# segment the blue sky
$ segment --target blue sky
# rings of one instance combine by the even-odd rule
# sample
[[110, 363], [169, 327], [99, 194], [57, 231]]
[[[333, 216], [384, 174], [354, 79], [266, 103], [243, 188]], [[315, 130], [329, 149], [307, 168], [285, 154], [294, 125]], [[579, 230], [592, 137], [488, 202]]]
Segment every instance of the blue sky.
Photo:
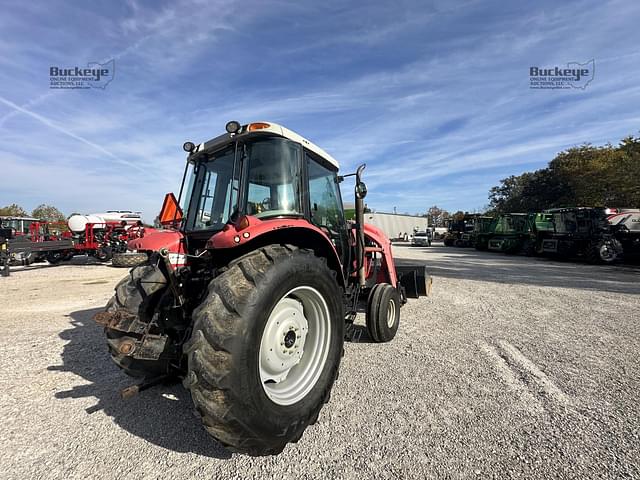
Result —
[[[587, 142], [601, 145], [640, 131], [640, 3], [635, 1], [521, 2], [400, 1], [348, 5], [344, 2], [190, 1], [148, 2], [133, 0], [89, 2], [2, 2], [0, 36], [0, 205], [17, 202], [29, 210], [41, 203], [55, 204], [66, 213], [122, 209], [142, 210], [149, 221], [157, 214], [165, 192], [178, 189], [185, 158], [180, 146], [186, 140], [200, 142], [220, 134], [228, 120], [280, 122], [320, 145], [338, 159], [345, 174], [366, 161], [369, 206], [383, 211], [423, 212], [434, 203], [451, 210], [477, 210], [487, 204], [487, 190], [505, 176], [542, 167], [562, 149]], [[595, 59], [595, 78], [585, 90], [529, 90], [529, 67], [563, 65]], [[104, 90], [50, 90], [49, 66], [78, 66], [115, 59], [116, 76]]]

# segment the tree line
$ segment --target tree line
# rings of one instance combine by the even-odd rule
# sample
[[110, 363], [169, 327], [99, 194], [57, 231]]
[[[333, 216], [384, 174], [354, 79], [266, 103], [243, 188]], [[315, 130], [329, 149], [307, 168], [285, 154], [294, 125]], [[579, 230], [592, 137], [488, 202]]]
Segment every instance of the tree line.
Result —
[[[508, 177], [500, 180], [500, 184], [489, 190], [489, 205], [483, 209], [482, 214], [491, 216], [502, 213], [525, 212], [538, 212], [553, 208], [581, 206], [629, 208], [640, 208], [640, 137], [629, 136], [622, 139], [618, 145], [595, 146], [588, 144], [571, 148], [559, 153], [545, 168]], [[435, 226], [446, 226], [450, 220], [461, 220], [467, 212], [458, 211], [452, 214], [434, 204], [423, 216], [429, 218], [429, 224]]]
[[32, 217], [41, 220], [45, 220], [51, 222], [58, 222], [65, 221], [67, 217], [60, 210], [53, 206], [42, 204], [32, 210], [31, 215], [23, 208], [15, 203], [4, 207], [0, 207], [0, 216], [25, 217]]
[[540, 211], [552, 208], [579, 206], [604, 207], [621, 207], [636, 208], [640, 207], [640, 137], [627, 136], [617, 145], [594, 146], [587, 144], [569, 149], [560, 153], [544, 168], [531, 172], [511, 176], [501, 180], [499, 185], [492, 188], [489, 193], [489, 213], [528, 212]]

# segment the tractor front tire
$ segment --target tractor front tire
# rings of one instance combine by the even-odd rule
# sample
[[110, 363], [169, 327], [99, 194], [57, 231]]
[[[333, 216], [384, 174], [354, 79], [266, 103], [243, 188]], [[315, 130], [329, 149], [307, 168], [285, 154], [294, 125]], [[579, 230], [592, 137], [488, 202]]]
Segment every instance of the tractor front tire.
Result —
[[228, 449], [251, 455], [274, 455], [280, 453], [288, 442], [297, 442], [308, 425], [315, 423], [323, 405], [328, 401], [343, 352], [344, 316], [341, 290], [336, 280], [336, 273], [328, 268], [325, 259], [316, 257], [313, 252], [288, 245], [270, 245], [245, 255], [229, 264], [226, 270], [210, 282], [207, 295], [193, 313], [194, 325], [192, 335], [184, 350], [188, 357], [188, 374], [183, 383], [189, 390], [207, 431]]
[[622, 250], [621, 244], [615, 239], [606, 239], [595, 242], [593, 242], [589, 245], [586, 257], [588, 262], [594, 264], [612, 264], [620, 259], [620, 253]]
[[[126, 277], [119, 282], [115, 288], [115, 294], [108, 302], [106, 308], [107, 312], [121, 311], [134, 316], [143, 323], [150, 323], [154, 314], [160, 297], [167, 287], [166, 277], [157, 267], [147, 264], [134, 267]], [[158, 360], [147, 360], [137, 359], [122, 353], [120, 348], [123, 342], [137, 342], [141, 336], [134, 333], [121, 331], [106, 327], [105, 332], [112, 360], [129, 375], [133, 377], [153, 377], [169, 373], [169, 363], [163, 356]]]
[[128, 252], [122, 253], [113, 253], [112, 264], [113, 267], [124, 267], [131, 268], [144, 263], [148, 261], [148, 256], [146, 253]]
[[399, 327], [401, 301], [400, 296], [396, 288], [386, 283], [381, 283], [374, 286], [369, 295], [367, 304], [366, 319], [367, 329], [372, 340], [379, 343], [391, 341], [395, 336]]

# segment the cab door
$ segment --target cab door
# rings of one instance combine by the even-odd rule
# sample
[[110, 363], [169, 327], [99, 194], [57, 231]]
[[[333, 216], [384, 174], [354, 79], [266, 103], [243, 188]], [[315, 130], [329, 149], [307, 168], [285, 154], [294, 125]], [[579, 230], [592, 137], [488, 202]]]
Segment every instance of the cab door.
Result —
[[334, 245], [344, 268], [348, 266], [350, 259], [349, 234], [345, 220], [343, 206], [337, 176], [337, 168], [310, 152], [305, 151], [305, 159], [308, 182], [309, 213], [311, 222], [326, 233]]

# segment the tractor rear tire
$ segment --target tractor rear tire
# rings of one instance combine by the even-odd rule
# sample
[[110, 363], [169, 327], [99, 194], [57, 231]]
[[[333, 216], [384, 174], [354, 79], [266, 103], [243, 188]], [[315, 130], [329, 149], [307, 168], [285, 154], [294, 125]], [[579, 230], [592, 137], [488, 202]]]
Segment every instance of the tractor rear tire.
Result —
[[[146, 264], [134, 267], [125, 278], [120, 281], [115, 288], [115, 294], [108, 302], [106, 308], [107, 313], [119, 310], [136, 316], [138, 320], [147, 323], [151, 321], [160, 297], [167, 287], [167, 281], [162, 272], [153, 265]], [[119, 347], [125, 342], [137, 342], [140, 336], [129, 332], [124, 332], [106, 327], [105, 332], [110, 353], [113, 361], [129, 375], [133, 377], [152, 377], [169, 373], [168, 361], [162, 357], [158, 360], [146, 360], [136, 359], [121, 352]]]
[[148, 256], [146, 253], [128, 252], [123, 253], [114, 253], [112, 260], [112, 267], [124, 267], [131, 268], [142, 264], [148, 261]]
[[245, 255], [229, 264], [225, 271], [210, 282], [207, 295], [193, 313], [193, 332], [183, 351], [188, 355], [188, 373], [183, 385], [190, 390], [193, 401], [207, 431], [229, 450], [256, 456], [279, 454], [289, 442], [297, 442], [308, 425], [315, 423], [322, 407], [328, 401], [342, 355], [345, 323], [341, 290], [336, 280], [336, 273], [328, 268], [325, 259], [316, 257], [313, 252], [288, 245], [270, 245]]
[[386, 283], [382, 283], [374, 286], [369, 295], [367, 304], [366, 319], [367, 328], [370, 336], [373, 341], [378, 343], [391, 341], [395, 336], [399, 326], [401, 301], [400, 296], [396, 288]]

